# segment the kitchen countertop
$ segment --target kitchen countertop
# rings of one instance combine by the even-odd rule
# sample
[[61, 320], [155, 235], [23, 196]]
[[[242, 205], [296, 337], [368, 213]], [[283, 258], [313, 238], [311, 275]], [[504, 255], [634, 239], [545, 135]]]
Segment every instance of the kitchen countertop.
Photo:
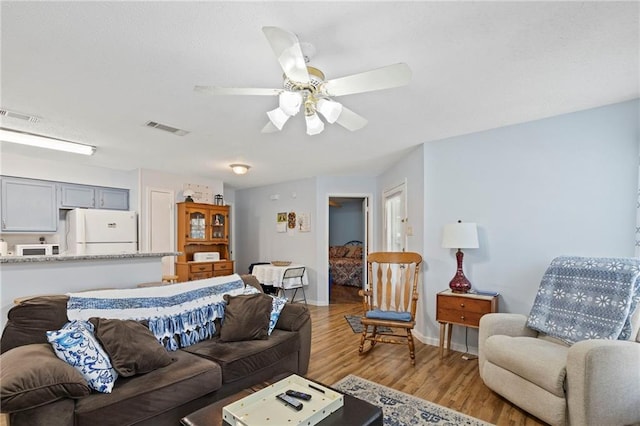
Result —
[[181, 255], [181, 252], [158, 252], [152, 253], [146, 252], [138, 252], [136, 253], [97, 254], [89, 255], [64, 255], [66, 254], [56, 255], [28, 256], [0, 256], [0, 264], [9, 263], [36, 263], [43, 262], [66, 261], [99, 260], [122, 259], [133, 259], [154, 257], [175, 256]]

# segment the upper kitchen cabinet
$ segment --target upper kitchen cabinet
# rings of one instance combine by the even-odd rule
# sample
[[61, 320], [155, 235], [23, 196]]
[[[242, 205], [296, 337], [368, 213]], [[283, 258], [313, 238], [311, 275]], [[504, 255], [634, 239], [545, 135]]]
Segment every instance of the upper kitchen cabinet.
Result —
[[1, 232], [56, 232], [58, 223], [58, 212], [55, 182], [16, 178], [1, 177], [1, 204], [0, 208], [1, 216]]
[[60, 183], [60, 208], [92, 208], [118, 210], [129, 210], [129, 189], [113, 188], [64, 183]]

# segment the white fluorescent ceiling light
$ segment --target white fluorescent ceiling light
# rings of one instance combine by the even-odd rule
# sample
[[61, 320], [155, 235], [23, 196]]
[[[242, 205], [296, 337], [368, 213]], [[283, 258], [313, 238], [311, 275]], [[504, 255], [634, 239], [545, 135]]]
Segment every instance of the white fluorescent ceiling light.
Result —
[[38, 147], [86, 155], [93, 155], [96, 150], [96, 146], [82, 144], [30, 133], [4, 128], [0, 128], [0, 141]]

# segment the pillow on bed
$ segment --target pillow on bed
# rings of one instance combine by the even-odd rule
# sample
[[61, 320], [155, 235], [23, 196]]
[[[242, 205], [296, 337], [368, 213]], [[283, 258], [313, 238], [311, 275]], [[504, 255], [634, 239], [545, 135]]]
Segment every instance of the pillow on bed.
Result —
[[349, 248], [345, 246], [330, 246], [329, 249], [329, 257], [345, 257], [345, 256], [349, 250]]
[[360, 246], [349, 246], [348, 249], [348, 253], [343, 257], [352, 258], [362, 258], [363, 256], [362, 247]]

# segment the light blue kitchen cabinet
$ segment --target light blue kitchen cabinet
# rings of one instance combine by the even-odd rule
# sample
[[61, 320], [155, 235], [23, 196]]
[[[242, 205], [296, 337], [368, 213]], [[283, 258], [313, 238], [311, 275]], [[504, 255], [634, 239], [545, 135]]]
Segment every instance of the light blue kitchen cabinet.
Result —
[[5, 232], [56, 232], [58, 224], [58, 209], [56, 182], [7, 177], [1, 177], [0, 193], [1, 204], [0, 208], [1, 220], [0, 231]]
[[60, 208], [66, 209], [77, 208], [90, 208], [120, 210], [128, 210], [129, 206], [129, 189], [124, 189], [65, 183], [60, 183]]
[[104, 209], [123, 210], [129, 210], [129, 190], [125, 189], [113, 188], [99, 187], [97, 190], [97, 196], [98, 204], [96, 208]]
[[94, 208], [96, 204], [96, 193], [95, 188], [91, 186], [62, 183], [60, 184], [60, 208]]

